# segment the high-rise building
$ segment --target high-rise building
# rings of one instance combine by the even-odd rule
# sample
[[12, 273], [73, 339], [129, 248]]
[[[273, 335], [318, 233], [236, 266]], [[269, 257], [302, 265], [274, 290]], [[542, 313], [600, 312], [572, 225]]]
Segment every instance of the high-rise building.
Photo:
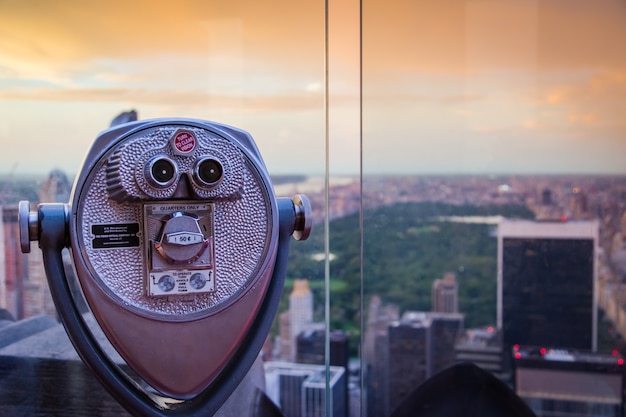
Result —
[[24, 311], [24, 290], [23, 286], [28, 274], [29, 266], [28, 261], [28, 257], [21, 253], [18, 218], [18, 207], [15, 205], [2, 206], [2, 224], [0, 227], [0, 239], [3, 245], [3, 249], [0, 255], [1, 274], [0, 277], [0, 307], [6, 309], [11, 315], [17, 319], [25, 318]]
[[291, 336], [295, 339], [300, 332], [306, 328], [306, 326], [313, 322], [313, 297], [309, 287], [309, 283], [307, 279], [295, 279], [292, 292], [289, 298], [289, 310], [290, 316]]
[[514, 346], [515, 369], [515, 391], [533, 410], [538, 416], [555, 417], [622, 417], [624, 413], [624, 360], [616, 350], [613, 354], [581, 353], [576, 351], [548, 349], [544, 347]]
[[289, 310], [281, 314], [279, 318], [280, 322], [281, 356], [283, 359], [293, 362], [296, 360], [297, 348], [296, 343], [298, 335], [303, 331], [316, 327], [313, 322], [313, 297], [309, 287], [308, 279], [295, 279], [293, 289], [289, 297]]
[[367, 387], [365, 396], [366, 400], [363, 415], [385, 417], [390, 413], [389, 398], [389, 371], [388, 367], [389, 359], [389, 325], [399, 319], [399, 310], [397, 306], [391, 305], [383, 305], [379, 296], [375, 295], [371, 298], [368, 310], [367, 325], [363, 347], [363, 376]]
[[450, 313], [416, 312], [405, 312], [400, 321], [393, 323], [389, 326], [389, 401], [390, 411], [396, 408], [406, 396], [420, 385], [427, 379], [446, 368], [456, 363], [456, 357], [454, 347], [464, 328], [464, 316], [460, 314]]
[[412, 319], [394, 323], [389, 326], [389, 361], [387, 366], [389, 374], [389, 408], [387, 414], [397, 407], [405, 397], [427, 379], [431, 373], [431, 365], [429, 344], [430, 332], [430, 323], [425, 320], [418, 320]]
[[552, 191], [549, 189], [544, 189], [542, 192], [542, 198], [541, 200], [543, 205], [547, 206], [552, 205]]
[[[299, 334], [297, 338], [297, 355], [296, 362], [301, 363], [324, 365], [326, 360], [326, 333], [325, 329], [304, 331]], [[341, 367], [348, 373], [349, 349], [347, 333], [339, 330], [329, 332], [328, 336], [329, 340], [329, 365]], [[345, 404], [345, 410], [348, 414], [349, 395], [348, 386], [348, 378], [343, 379], [344, 386]]]
[[39, 201], [42, 203], [50, 203], [61, 202], [65, 203], [69, 201], [72, 186], [64, 172], [59, 169], [53, 169], [50, 173], [47, 179], [43, 184], [39, 192]]
[[293, 346], [293, 341], [291, 337], [289, 310], [279, 313], [279, 346], [277, 358], [281, 358], [284, 360], [289, 360], [291, 357], [291, 352], [295, 349]]
[[500, 223], [498, 229], [498, 286], [497, 325], [502, 329], [504, 345], [509, 347], [516, 344], [554, 347], [568, 349], [597, 350], [597, 254], [599, 226], [597, 221], [565, 222], [537, 222], [517, 220], [505, 220]]
[[370, 306], [370, 314], [380, 313], [378, 322], [369, 317], [364, 350], [367, 390], [367, 415], [371, 417], [383, 417], [390, 414], [408, 394], [433, 375], [456, 363], [455, 346], [457, 338], [462, 334], [464, 325], [464, 315], [456, 313], [415, 312], [405, 312], [401, 319], [393, 321], [384, 314], [380, 314], [382, 310], [388, 312], [393, 310], [381, 308], [379, 299], [375, 298]]
[[437, 279], [433, 282], [432, 289], [432, 312], [453, 313], [458, 313], [458, 287], [455, 273], [447, 272], [442, 279]]
[[[326, 334], [325, 329], [313, 329], [307, 330], [300, 333], [297, 338], [297, 354], [296, 361], [300, 363], [321, 364], [325, 364], [325, 356]], [[333, 366], [341, 366], [347, 369], [349, 357], [348, 335], [344, 331], [338, 330], [328, 332], [330, 352], [329, 363]]]
[[296, 339], [296, 362], [300, 363], [317, 364], [325, 364], [326, 333], [324, 328], [319, 330], [314, 330], [301, 332]]
[[[344, 386], [347, 375], [343, 367], [330, 366], [327, 374], [325, 365], [318, 365], [278, 362], [265, 362], [266, 393], [281, 410], [286, 417], [312, 417], [323, 416], [334, 417], [346, 415], [346, 408]], [[326, 399], [326, 386], [327, 378], [330, 391], [330, 398]], [[326, 412], [327, 400], [330, 413]]]

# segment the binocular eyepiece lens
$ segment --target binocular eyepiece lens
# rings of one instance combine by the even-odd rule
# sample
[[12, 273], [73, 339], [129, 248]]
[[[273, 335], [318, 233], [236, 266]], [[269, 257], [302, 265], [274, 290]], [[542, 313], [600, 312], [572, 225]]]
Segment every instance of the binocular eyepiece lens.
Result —
[[223, 168], [221, 164], [216, 160], [211, 158], [207, 158], [202, 160], [197, 164], [196, 171], [197, 176], [201, 183], [206, 186], [212, 186], [219, 182], [222, 177], [223, 173]]
[[149, 173], [148, 178], [153, 185], [160, 187], [166, 187], [172, 184], [176, 177], [177, 171], [175, 163], [167, 157], [158, 157], [151, 160], [149, 164]]

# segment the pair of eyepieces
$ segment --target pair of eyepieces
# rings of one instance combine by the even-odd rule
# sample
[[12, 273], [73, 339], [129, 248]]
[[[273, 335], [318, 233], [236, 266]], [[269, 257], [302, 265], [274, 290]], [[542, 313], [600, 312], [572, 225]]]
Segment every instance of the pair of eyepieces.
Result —
[[[146, 170], [146, 176], [151, 185], [160, 188], [166, 188], [172, 185], [178, 177], [178, 168], [176, 162], [168, 157], [162, 156], [157, 156], [149, 161]], [[223, 174], [223, 168], [220, 162], [210, 157], [206, 157], [198, 160], [194, 165], [192, 171], [192, 176], [195, 183], [204, 188], [211, 188], [217, 185], [222, 178]]]

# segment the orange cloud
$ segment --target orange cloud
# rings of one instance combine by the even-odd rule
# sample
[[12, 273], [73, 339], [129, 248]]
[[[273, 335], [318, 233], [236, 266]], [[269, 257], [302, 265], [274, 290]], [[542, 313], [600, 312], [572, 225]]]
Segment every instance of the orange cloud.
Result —
[[[174, 90], [136, 89], [120, 87], [118, 88], [83, 88], [61, 89], [37, 89], [0, 91], [0, 100], [9, 101], [13, 100], [37, 102], [88, 102], [95, 103], [118, 102], [129, 102], [134, 106], [157, 105], [178, 106], [186, 108], [203, 107], [210, 107], [211, 103], [222, 108], [239, 108], [243, 111], [277, 111], [300, 110], [321, 110], [323, 101], [321, 92], [304, 94], [300, 91], [294, 91], [290, 93], [266, 95], [230, 95], [210, 94], [206, 91], [188, 90]], [[332, 98], [337, 104], [353, 101], [353, 97], [336, 95]]]
[[428, 1], [400, 0], [387, 2], [377, 1], [363, 2], [364, 59], [366, 74], [392, 74], [409, 70], [427, 73], [460, 73], [506, 69], [513, 70], [540, 71], [579, 68], [599, 68], [624, 67], [626, 63], [623, 42], [626, 37], [626, 4], [621, 0], [552, 0], [548, 1], [528, 0], [494, 0]]
[[591, 138], [600, 135], [606, 138], [614, 138], [616, 142], [622, 138], [626, 128], [626, 99], [626, 69], [616, 69], [607, 70], [597, 69], [580, 74], [573, 72], [563, 71], [565, 81], [556, 81], [554, 75], [559, 73], [547, 71], [541, 74], [541, 85], [545, 85], [544, 90], [539, 92], [540, 99], [536, 103], [541, 129], [555, 132], [564, 137], [578, 137]]
[[300, 2], [296, 5], [286, 0], [272, 0], [261, 2], [235, 2], [191, 0], [172, 3], [156, 3], [144, 0], [129, 2], [117, 0], [102, 2], [86, 2], [66, 0], [55, 2], [37, 2], [36, 9], [31, 2], [1, 2], [0, 7], [0, 63], [30, 77], [53, 72], [73, 71], [102, 60], [122, 60], [161, 57], [168, 60], [174, 57], [220, 55], [244, 56], [252, 60], [277, 63], [276, 68], [285, 68], [285, 63], [291, 63], [290, 69], [306, 70], [318, 64], [323, 57], [323, 6], [309, 2]]
[[592, 113], [586, 113], [582, 114], [570, 114], [568, 120], [573, 123], [591, 124], [595, 124], [598, 120], [598, 116], [596, 114]]
[[564, 88], [559, 88], [559, 89], [548, 92], [546, 98], [545, 96], [545, 101], [550, 104], [556, 104], [561, 103], [565, 101], [567, 97], [567, 94]]

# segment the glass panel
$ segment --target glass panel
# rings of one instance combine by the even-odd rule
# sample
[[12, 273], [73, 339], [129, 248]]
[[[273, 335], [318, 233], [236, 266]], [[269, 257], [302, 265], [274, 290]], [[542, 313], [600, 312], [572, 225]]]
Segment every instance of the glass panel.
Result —
[[[290, 197], [299, 192], [309, 196], [314, 210], [314, 235], [307, 242], [294, 242], [281, 313], [288, 309], [288, 294], [306, 292], [306, 284], [296, 279], [308, 279], [315, 298], [301, 319], [314, 330], [324, 326], [324, 264], [323, 255], [326, 157], [325, 128], [325, 11], [323, 2], [292, 3], [280, 0], [258, 2], [186, 1], [167, 6], [141, 2], [129, 4], [117, 2], [83, 5], [66, 2], [36, 6], [4, 2], [0, 7], [0, 114], [0, 140], [3, 149], [0, 158], [0, 205], [3, 211], [0, 240], [0, 309], [2, 323], [21, 324], [35, 317], [34, 335], [47, 329], [56, 331], [54, 351], [40, 339], [16, 340], [10, 343], [0, 335], [0, 354], [15, 359], [1, 370], [0, 414], [59, 414], [57, 409], [70, 401], [77, 414], [91, 414], [88, 407], [118, 408], [87, 372], [75, 370], [76, 357], [62, 331], [51, 317], [56, 317], [45, 279], [40, 252], [34, 242], [31, 255], [20, 255], [16, 203], [23, 198], [30, 201], [32, 210], [37, 202], [69, 202], [71, 184], [93, 140], [122, 112], [135, 111], [139, 120], [164, 117], [200, 118], [234, 126], [249, 132], [260, 149], [278, 197]], [[63, 384], [40, 379], [39, 374], [24, 373], [19, 381], [11, 365], [30, 365], [63, 380]], [[322, 402], [325, 384], [311, 378], [304, 387], [318, 407]], [[277, 360], [280, 346], [272, 337], [262, 352], [267, 361]], [[315, 375], [324, 375], [324, 349], [314, 351]], [[32, 385], [42, 381], [45, 403], [32, 396]], [[67, 368], [48, 361], [53, 357], [72, 357], [72, 365]], [[296, 359], [288, 349], [296, 344], [291, 338], [282, 353], [286, 359]], [[281, 391], [269, 382], [253, 382], [267, 387], [267, 394]], [[340, 174], [353, 173], [358, 160], [347, 170], [338, 170]], [[337, 385], [343, 371], [328, 380]], [[29, 407], [28, 411], [11, 408], [17, 404]], [[94, 398], [107, 404], [91, 403], [84, 398]], [[279, 337], [278, 323], [270, 335]]]
[[[384, 2], [363, 0], [363, 194], [364, 208], [363, 288], [364, 340], [362, 355], [365, 392], [363, 404], [366, 416], [387, 416], [411, 394], [415, 405], [427, 389], [437, 389], [454, 402], [455, 389], [443, 382], [452, 375], [470, 393], [472, 381], [466, 367], [448, 368], [459, 362], [471, 362], [515, 390], [537, 413], [576, 412], [600, 407], [597, 399], [578, 396], [575, 386], [590, 377], [600, 384], [622, 370], [624, 349], [623, 300], [624, 167], [626, 120], [626, 51], [619, 42], [626, 34], [626, 7], [623, 2], [454, 0]], [[559, 370], [572, 385], [560, 387], [572, 404], [542, 396], [557, 387], [520, 391], [514, 374], [541, 375]], [[605, 408], [607, 415], [622, 415], [622, 400]], [[524, 384], [539, 386], [541, 381], [525, 379]]]
[[[281, 363], [282, 369], [265, 369], [277, 378], [290, 378], [290, 384], [300, 377], [305, 388], [306, 403], [300, 414], [292, 402], [286, 415], [331, 415], [339, 416], [360, 415], [360, 386], [358, 356], [360, 345], [360, 331], [359, 314], [360, 305], [359, 236], [358, 216], [360, 204], [359, 170], [360, 156], [359, 128], [359, 2], [353, 0], [340, 2], [328, 1], [327, 51], [326, 60], [328, 99], [326, 132], [328, 141], [327, 154], [327, 178], [320, 177], [298, 186], [314, 199], [315, 227], [309, 241], [291, 247], [288, 277], [283, 298], [284, 311], [274, 324], [282, 348], [281, 359], [296, 363]], [[328, 366], [326, 373], [323, 367], [313, 367], [316, 363]], [[313, 394], [313, 386], [324, 390]], [[282, 352], [292, 352], [290, 357]]]

